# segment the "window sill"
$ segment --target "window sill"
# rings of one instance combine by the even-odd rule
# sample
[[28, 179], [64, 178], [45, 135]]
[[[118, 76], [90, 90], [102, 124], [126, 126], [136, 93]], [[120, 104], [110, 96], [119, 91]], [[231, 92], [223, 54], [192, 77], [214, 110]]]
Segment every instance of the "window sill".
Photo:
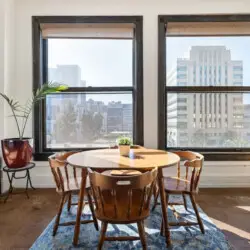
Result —
[[168, 151], [179, 151], [186, 150], [198, 152], [204, 155], [204, 160], [207, 161], [245, 161], [249, 161], [250, 159], [250, 151], [246, 152], [202, 152], [202, 150], [194, 149], [165, 149]]
[[71, 148], [66, 148], [64, 149], [54, 149], [54, 151], [40, 152], [41, 153], [35, 152], [33, 154], [33, 160], [36, 161], [47, 161], [49, 156], [58, 152], [71, 151], [76, 151], [77, 153], [77, 151], [81, 152], [91, 150], [105, 149], [103, 148], [83, 148], [81, 149], [77, 148], [79, 149]]
[[[73, 148], [57, 149], [53, 150], [55, 151], [43, 152], [39, 152], [41, 153], [35, 152], [33, 154], [33, 160], [36, 161], [48, 161], [48, 157], [57, 152], [70, 151], [77, 151], [82, 152], [92, 150], [105, 149], [108, 147], [103, 147], [101, 148], [84, 148], [78, 149]], [[134, 148], [143, 147], [143, 146], [134, 145], [130, 147], [133, 149]]]
[[[205, 161], [249, 161], [250, 159], [250, 152], [199, 152], [204, 155]], [[47, 161], [49, 156], [56, 152], [43, 152], [41, 153], [33, 153], [33, 160], [36, 161]], [[95, 150], [98, 148], [92, 148], [90, 149], [80, 149], [82, 150], [77, 149], [80, 151]], [[167, 151], [179, 151], [177, 150], [171, 150], [167, 149]], [[65, 149], [65, 151], [70, 151], [66, 149]]]
[[218, 152], [214, 153], [205, 152], [201, 152], [204, 156], [204, 160], [207, 161], [249, 161], [250, 159], [250, 152], [242, 152], [238, 153], [232, 152]]

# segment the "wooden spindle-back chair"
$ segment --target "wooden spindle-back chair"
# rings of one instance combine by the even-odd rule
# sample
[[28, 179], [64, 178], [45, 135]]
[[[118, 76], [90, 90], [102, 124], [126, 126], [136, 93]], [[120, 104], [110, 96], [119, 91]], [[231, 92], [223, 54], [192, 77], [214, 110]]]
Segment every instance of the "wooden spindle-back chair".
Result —
[[[136, 240], [140, 239], [144, 250], [146, 248], [146, 241], [143, 220], [148, 217], [150, 212], [149, 205], [155, 183], [156, 183], [157, 169], [150, 171], [134, 176], [115, 176], [100, 174], [89, 169], [89, 176], [93, 195], [96, 205], [96, 211], [95, 209], [96, 216], [102, 223], [101, 233], [98, 248], [101, 249], [105, 240], [109, 241]], [[107, 229], [108, 223], [115, 224], [124, 224], [137, 223], [140, 237], [125, 236], [121, 237], [106, 237], [105, 234]]]
[[[78, 152], [74, 152], [70, 151], [72, 152], [68, 152], [58, 153], [53, 155], [48, 158], [50, 167], [53, 175], [56, 186], [56, 191], [61, 195], [61, 199], [56, 218], [53, 231], [53, 236], [57, 234], [58, 226], [65, 226], [74, 225], [75, 221], [60, 223], [60, 219], [62, 211], [63, 206], [67, 201], [67, 208], [69, 212], [72, 205], [77, 205], [77, 203], [72, 203], [72, 194], [80, 192], [81, 177], [78, 177], [76, 168], [74, 166], [70, 166], [66, 161], [67, 157]], [[90, 186], [89, 181], [87, 181], [86, 188], [86, 192], [89, 206], [92, 213], [93, 220], [85, 220], [81, 222], [82, 224], [95, 222], [93, 223], [98, 231], [98, 224], [95, 216], [93, 204], [90, 191]]]
[[185, 182], [185, 186], [190, 192], [194, 193], [198, 193], [198, 186], [203, 165], [204, 161], [204, 156], [199, 153], [190, 151], [175, 151], [177, 152], [172, 152], [178, 155], [184, 162], [183, 164], [185, 168], [185, 175], [183, 179], [181, 176], [181, 171], [180, 162], [178, 163], [177, 170], [177, 178], [174, 178], [179, 182], [177, 183], [181, 183], [181, 180]]
[[[202, 170], [204, 160], [204, 156], [198, 153], [189, 151], [177, 151], [172, 153], [176, 153], [182, 160], [184, 160], [183, 164], [185, 168], [185, 173], [183, 177], [181, 177], [181, 171], [180, 162], [178, 163], [177, 170], [177, 177], [164, 177], [164, 186], [167, 199], [167, 204], [171, 206], [176, 205], [183, 205], [187, 211], [187, 206], [186, 195], [189, 196], [197, 219], [197, 223], [195, 222], [187, 222], [169, 223], [169, 226], [176, 226], [180, 225], [184, 226], [199, 225], [201, 232], [204, 233], [204, 227], [197, 208], [195, 201], [194, 195], [198, 193], [198, 187]], [[183, 203], [175, 202], [169, 202], [169, 195], [173, 194], [182, 195], [183, 199]], [[157, 203], [158, 194], [155, 199], [155, 203], [152, 209], [154, 209]], [[179, 216], [176, 213], [174, 214]]]

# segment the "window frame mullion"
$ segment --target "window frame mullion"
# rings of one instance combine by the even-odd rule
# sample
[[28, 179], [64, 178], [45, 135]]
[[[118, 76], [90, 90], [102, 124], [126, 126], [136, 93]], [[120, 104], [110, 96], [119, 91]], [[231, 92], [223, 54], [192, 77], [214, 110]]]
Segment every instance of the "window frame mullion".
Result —
[[224, 93], [249, 93], [250, 91], [250, 86], [166, 86], [165, 89], [167, 92], [182, 93]]

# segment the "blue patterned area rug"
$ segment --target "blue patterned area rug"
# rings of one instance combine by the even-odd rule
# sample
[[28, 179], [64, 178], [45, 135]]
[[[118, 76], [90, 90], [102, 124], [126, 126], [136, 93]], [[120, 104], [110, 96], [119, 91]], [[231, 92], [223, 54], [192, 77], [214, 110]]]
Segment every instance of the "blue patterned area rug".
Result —
[[[198, 250], [232, 250], [233, 248], [227, 240], [225, 236], [220, 229], [219, 230], [203, 211], [199, 208], [205, 229], [205, 235], [202, 234], [198, 226], [186, 227], [171, 227], [171, 237], [173, 245], [171, 249], [178, 250], [189, 250], [193, 249]], [[74, 230], [74, 226], [59, 227], [56, 237], [52, 237], [52, 233], [54, 222], [54, 218], [47, 227], [34, 243], [30, 250], [64, 250], [68, 249], [72, 250], [77, 249], [97, 249], [99, 234], [92, 223], [81, 225], [78, 247], [73, 247], [72, 242]], [[155, 250], [166, 249], [165, 238], [160, 235], [161, 215], [161, 209], [158, 205], [155, 210], [145, 222], [145, 227], [148, 250]], [[108, 225], [107, 235], [112, 236], [122, 236], [131, 235], [138, 236], [137, 224], [123, 225]], [[116, 241], [112, 242], [105, 241], [102, 249], [107, 250], [121, 249], [132, 250], [142, 249], [140, 241], [130, 241], [120, 242]], [[187, 213], [183, 206], [175, 206], [176, 211], [187, 220], [195, 221], [195, 217], [193, 209], [191, 208], [190, 201], [188, 201], [189, 208]], [[72, 207], [69, 214], [65, 205], [61, 217], [61, 222], [65, 221], [74, 220], [76, 215], [76, 207]], [[91, 214], [87, 205], [84, 209], [83, 219], [90, 219]], [[169, 210], [168, 216], [170, 221], [174, 221], [175, 217], [170, 209]]]

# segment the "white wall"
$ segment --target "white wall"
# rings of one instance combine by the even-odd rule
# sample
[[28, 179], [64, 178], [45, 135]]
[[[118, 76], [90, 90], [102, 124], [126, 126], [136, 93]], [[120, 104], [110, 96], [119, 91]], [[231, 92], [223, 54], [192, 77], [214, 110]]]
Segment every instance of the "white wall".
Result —
[[[15, 49], [14, 38], [15, 31], [14, 20], [15, 20], [14, 13], [15, 8], [14, 7], [14, 0], [2, 0], [0, 3], [0, 92], [5, 93], [9, 95], [13, 95], [10, 88], [15, 85], [13, 85], [14, 79], [14, 53]], [[9, 110], [7, 104], [0, 97], [0, 140], [6, 136], [6, 126], [8, 126], [9, 119], [5, 117], [9, 114]], [[12, 124], [9, 125], [12, 126]]]
[[[5, 36], [4, 31], [5, 33], [4, 19], [5, 7], [4, 2], [0, 2], [0, 42], [0, 92], [3, 92], [4, 90], [4, 68], [5, 70], [4, 63], [4, 48], [5, 42], [4, 38]], [[2, 99], [0, 99], [0, 138], [3, 138], [4, 136], [4, 109], [3, 107], [4, 103]]]
[[[144, 61], [144, 136], [145, 146], [155, 148], [157, 147], [157, 55], [158, 51], [157, 30], [157, 16], [160, 14], [186, 14], [223, 13], [227, 14], [232, 13], [250, 13], [250, 0], [212, 0], [208, 1], [204, 0], [156, 0], [152, 1], [148, 0], [90, 0], [92, 1], [82, 0], [15, 0], [15, 4], [12, 9], [15, 13], [14, 22], [15, 37], [11, 50], [14, 63], [10, 64], [12, 68], [10, 73], [12, 78], [8, 83], [8, 88], [12, 95], [24, 101], [29, 97], [32, 89], [32, 49], [31, 26], [31, 16], [36, 15], [143, 15], [143, 31]], [[203, 186], [250, 186], [250, 165], [246, 162], [231, 162], [217, 163], [207, 162], [203, 175], [202, 182]], [[44, 186], [51, 185], [50, 173], [47, 164], [37, 162], [38, 168], [32, 172], [36, 181], [35, 186]], [[16, 134], [15, 128], [8, 122], [8, 126], [5, 125], [4, 136], [12, 136]], [[32, 136], [32, 125], [30, 121], [26, 136]], [[1, 42], [1, 25], [0, 23], [0, 40]], [[0, 56], [2, 46], [0, 42]], [[0, 71], [1, 69], [1, 60], [0, 62]]]

